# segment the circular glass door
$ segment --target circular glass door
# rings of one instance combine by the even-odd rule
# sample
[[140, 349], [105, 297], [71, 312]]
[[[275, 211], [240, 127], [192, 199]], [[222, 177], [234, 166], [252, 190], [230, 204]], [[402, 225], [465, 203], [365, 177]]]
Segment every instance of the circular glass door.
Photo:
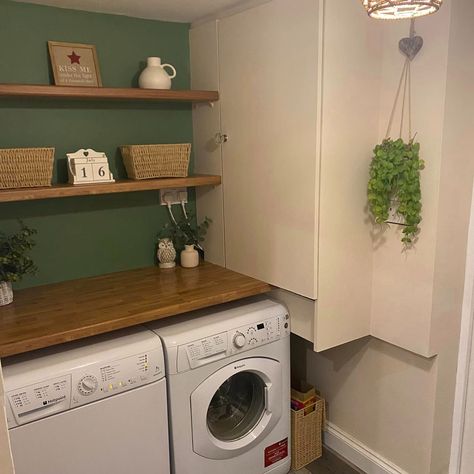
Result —
[[207, 425], [209, 430], [215, 438], [224, 441], [233, 441], [243, 437], [249, 433], [259, 422], [265, 410], [265, 384], [259, 376], [251, 372], [239, 372], [226, 380], [215, 393], [209, 405], [207, 412]]

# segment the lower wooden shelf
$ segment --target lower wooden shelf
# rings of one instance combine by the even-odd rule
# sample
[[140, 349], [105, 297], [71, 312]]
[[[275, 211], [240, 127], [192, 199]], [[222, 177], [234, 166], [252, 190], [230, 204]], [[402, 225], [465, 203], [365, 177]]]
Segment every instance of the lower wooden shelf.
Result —
[[164, 270], [153, 267], [64, 282], [16, 291], [13, 304], [0, 307], [0, 358], [119, 329], [267, 292], [271, 289], [268, 284], [209, 263], [205, 263], [194, 269], [177, 268]]
[[33, 188], [9, 189], [0, 190], [0, 202], [8, 202], [80, 196], [133, 192], [170, 188], [189, 187], [195, 187], [221, 184], [221, 177], [217, 175], [194, 175], [183, 178], [166, 178], [142, 180], [130, 180], [132, 179], [119, 180], [113, 183], [109, 183], [78, 185], [62, 184], [49, 187]]

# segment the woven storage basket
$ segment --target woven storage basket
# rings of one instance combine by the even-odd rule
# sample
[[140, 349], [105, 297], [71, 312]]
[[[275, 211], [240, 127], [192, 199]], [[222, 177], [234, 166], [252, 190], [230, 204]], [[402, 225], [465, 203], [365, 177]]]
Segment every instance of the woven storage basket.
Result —
[[187, 177], [191, 147], [191, 144], [158, 144], [156, 145], [128, 145], [120, 147], [125, 167], [129, 178], [134, 179], [145, 179], [165, 177]]
[[296, 471], [322, 456], [322, 431], [324, 427], [325, 413], [325, 400], [317, 396], [315, 402], [300, 410], [291, 410], [291, 466], [292, 470]]
[[12, 301], [13, 303], [13, 292], [11, 282], [0, 281], [0, 306], [6, 305], [11, 303]]
[[12, 149], [0, 149], [0, 188], [13, 188], [36, 187], [51, 186], [55, 148], [14, 148]]

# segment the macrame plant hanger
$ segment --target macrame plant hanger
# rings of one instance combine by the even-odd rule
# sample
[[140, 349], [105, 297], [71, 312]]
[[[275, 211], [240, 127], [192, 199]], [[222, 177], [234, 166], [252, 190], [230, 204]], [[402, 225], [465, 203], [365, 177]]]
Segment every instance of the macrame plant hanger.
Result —
[[401, 107], [401, 114], [399, 134], [399, 138], [402, 138], [405, 117], [406, 113], [408, 117], [408, 141], [412, 142], [414, 138], [412, 131], [412, 116], [411, 109], [412, 105], [411, 96], [411, 63], [423, 46], [423, 38], [416, 35], [415, 28], [415, 20], [412, 18], [410, 28], [410, 36], [406, 38], [402, 38], [399, 43], [399, 48], [406, 58], [403, 66], [402, 71], [390, 117], [385, 138], [388, 139], [390, 136], [396, 111], [400, 98], [401, 93], [403, 88]]
[[[405, 58], [395, 98], [388, 123], [385, 139], [390, 139], [394, 120], [397, 108], [399, 104], [401, 95], [401, 111], [399, 133], [398, 138], [402, 138], [405, 122], [405, 116], [407, 116], [408, 128], [408, 143], [412, 143], [416, 135], [412, 131], [412, 101], [411, 78], [411, 63], [423, 46], [423, 38], [416, 35], [415, 28], [415, 20], [412, 18], [410, 26], [410, 33], [409, 37], [403, 38], [399, 41], [399, 48]], [[388, 224], [405, 225], [404, 221], [397, 219], [394, 215], [386, 221]], [[398, 203], [395, 201], [391, 204], [397, 206]]]

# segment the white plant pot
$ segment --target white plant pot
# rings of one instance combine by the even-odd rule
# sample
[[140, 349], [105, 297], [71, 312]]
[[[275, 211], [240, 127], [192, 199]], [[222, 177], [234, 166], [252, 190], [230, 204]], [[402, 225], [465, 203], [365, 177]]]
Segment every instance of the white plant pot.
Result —
[[[145, 89], [171, 89], [171, 81], [176, 75], [176, 70], [171, 64], [161, 64], [161, 58], [157, 57], [149, 57], [147, 60], [147, 67], [143, 70], [138, 79], [139, 87]], [[170, 76], [165, 69], [166, 67], [171, 69], [172, 73]]]
[[13, 302], [13, 293], [12, 286], [11, 282], [0, 281], [0, 306], [8, 305], [9, 304]]
[[199, 254], [193, 245], [185, 245], [185, 249], [181, 252], [180, 256], [181, 266], [185, 268], [193, 268], [199, 266]]

